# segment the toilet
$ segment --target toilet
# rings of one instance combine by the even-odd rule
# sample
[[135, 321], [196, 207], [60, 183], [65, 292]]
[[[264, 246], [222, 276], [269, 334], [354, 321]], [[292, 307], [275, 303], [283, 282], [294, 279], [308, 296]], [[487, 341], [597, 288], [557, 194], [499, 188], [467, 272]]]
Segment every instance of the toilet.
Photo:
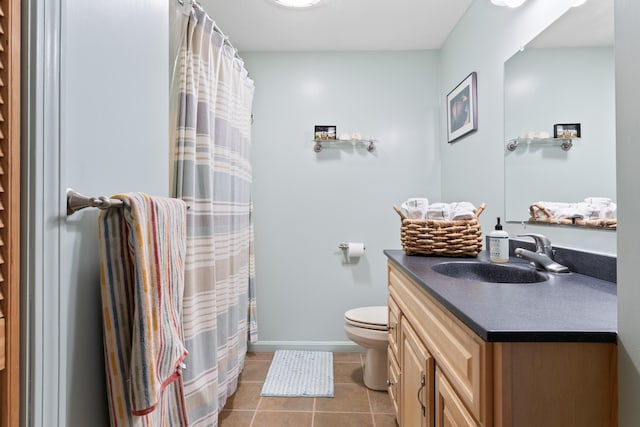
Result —
[[387, 390], [387, 356], [388, 334], [388, 315], [386, 306], [371, 306], [351, 309], [345, 312], [345, 332], [348, 338], [357, 344], [366, 349], [366, 357], [363, 377], [365, 386], [374, 390]]

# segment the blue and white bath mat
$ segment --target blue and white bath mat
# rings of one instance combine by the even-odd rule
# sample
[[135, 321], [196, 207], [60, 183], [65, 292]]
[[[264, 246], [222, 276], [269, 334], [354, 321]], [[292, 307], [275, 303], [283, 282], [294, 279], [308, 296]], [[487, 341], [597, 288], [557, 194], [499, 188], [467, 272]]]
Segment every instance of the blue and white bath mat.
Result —
[[265, 396], [294, 397], [334, 397], [333, 367], [333, 353], [321, 351], [276, 350], [260, 395]]

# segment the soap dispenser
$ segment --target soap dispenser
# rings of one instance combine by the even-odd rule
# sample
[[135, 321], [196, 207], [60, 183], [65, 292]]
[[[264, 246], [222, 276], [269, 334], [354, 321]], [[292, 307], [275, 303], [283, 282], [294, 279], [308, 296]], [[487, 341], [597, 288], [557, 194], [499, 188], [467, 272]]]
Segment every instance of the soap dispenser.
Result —
[[497, 223], [494, 230], [489, 235], [489, 249], [490, 261], [496, 263], [506, 263], [509, 259], [509, 236], [507, 232], [502, 229], [502, 225], [500, 223], [500, 217], [497, 218]]

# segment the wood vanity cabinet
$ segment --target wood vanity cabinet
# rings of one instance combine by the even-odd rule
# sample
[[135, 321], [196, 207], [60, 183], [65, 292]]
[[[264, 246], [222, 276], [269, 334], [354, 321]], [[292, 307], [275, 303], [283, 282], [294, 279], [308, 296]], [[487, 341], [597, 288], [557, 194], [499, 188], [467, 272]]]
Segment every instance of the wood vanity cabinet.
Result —
[[388, 270], [389, 298], [389, 386], [388, 390], [394, 406], [399, 427], [451, 427], [455, 426], [538, 427], [588, 427], [617, 426], [616, 344], [607, 343], [503, 342], [485, 342], [390, 261]]

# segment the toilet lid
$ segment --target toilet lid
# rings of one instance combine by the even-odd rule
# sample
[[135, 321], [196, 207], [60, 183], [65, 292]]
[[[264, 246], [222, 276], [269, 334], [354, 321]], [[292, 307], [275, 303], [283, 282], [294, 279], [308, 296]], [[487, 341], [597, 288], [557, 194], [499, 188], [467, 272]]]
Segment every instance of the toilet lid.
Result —
[[369, 329], [380, 330], [388, 330], [388, 321], [387, 306], [372, 306], [370, 307], [364, 307], [348, 310], [345, 314], [345, 320], [349, 323], [355, 326]]

